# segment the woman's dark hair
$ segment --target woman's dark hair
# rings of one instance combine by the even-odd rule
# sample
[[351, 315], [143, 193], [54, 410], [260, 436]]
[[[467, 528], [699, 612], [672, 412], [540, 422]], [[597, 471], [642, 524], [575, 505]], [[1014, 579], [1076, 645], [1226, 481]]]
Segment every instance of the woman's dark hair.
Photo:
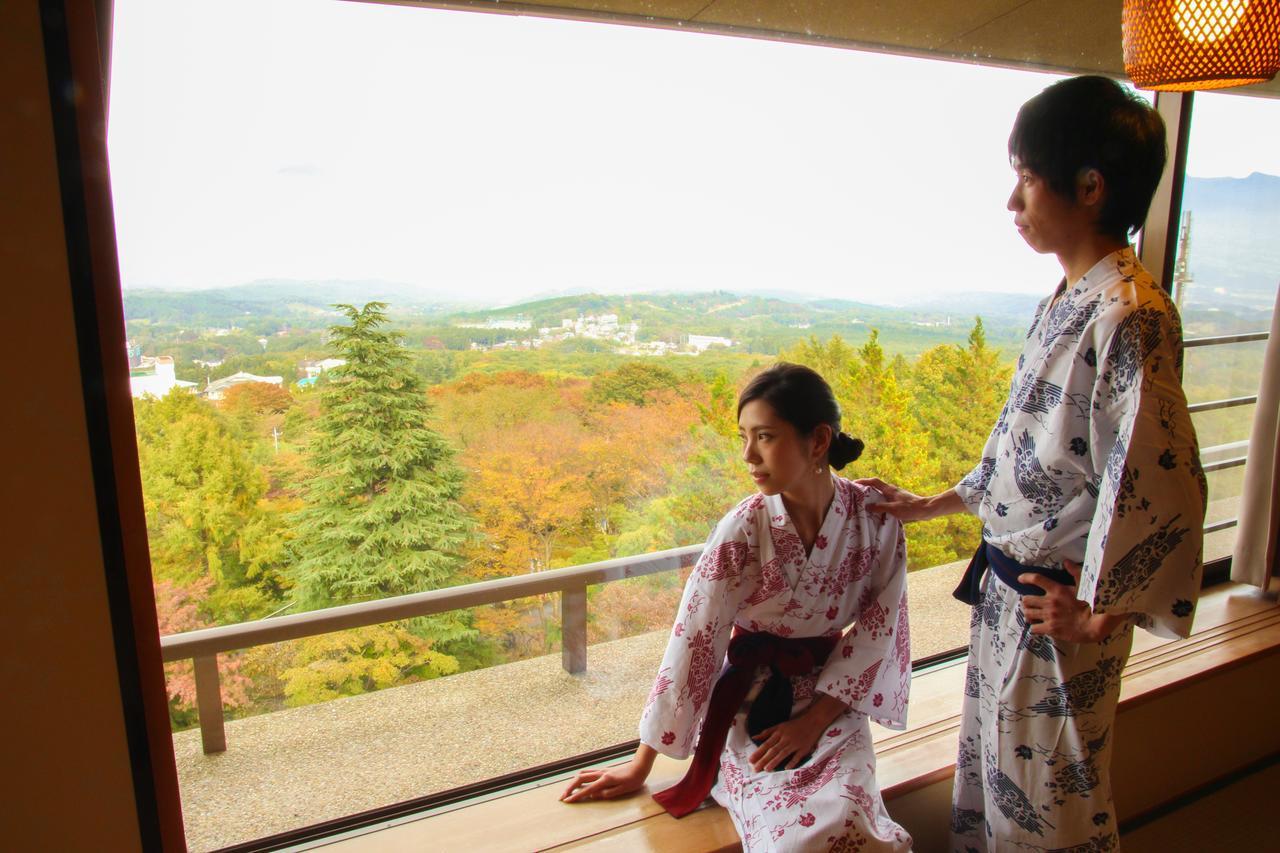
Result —
[[1047, 181], [1053, 192], [1075, 203], [1077, 178], [1082, 170], [1095, 169], [1103, 176], [1106, 193], [1098, 224], [1099, 233], [1125, 241], [1142, 226], [1166, 162], [1165, 124], [1157, 111], [1140, 97], [1112, 79], [1098, 76], [1083, 76], [1057, 82], [1026, 102], [1020, 109], [1008, 141], [1008, 157]]
[[757, 399], [768, 403], [780, 417], [792, 425], [802, 437], [809, 437], [820, 423], [831, 426], [833, 436], [828, 453], [828, 462], [839, 471], [862, 454], [864, 443], [840, 431], [841, 413], [830, 387], [820, 374], [806, 366], [784, 362], [779, 362], [754, 377], [739, 396], [738, 411], [739, 417], [744, 406]]

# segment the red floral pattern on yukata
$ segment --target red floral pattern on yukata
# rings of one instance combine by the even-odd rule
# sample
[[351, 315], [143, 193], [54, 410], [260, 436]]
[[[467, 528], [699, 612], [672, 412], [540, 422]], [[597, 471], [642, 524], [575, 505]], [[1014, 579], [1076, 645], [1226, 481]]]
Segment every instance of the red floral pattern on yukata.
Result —
[[787, 579], [782, 570], [779, 560], [773, 559], [763, 566], [760, 575], [760, 583], [756, 590], [746, 598], [744, 603], [749, 606], [761, 604], [789, 590]]
[[738, 519], [748, 518], [756, 513], [764, 504], [766, 498], [762, 493], [757, 493], [743, 501], [737, 506], [733, 512], [734, 517]]
[[875, 813], [875, 802], [869, 793], [861, 786], [852, 783], [844, 785], [845, 793], [841, 795], [844, 799], [848, 799], [855, 803], [864, 814], [872, 817]]
[[704, 551], [697, 565], [696, 572], [708, 581], [715, 581], [739, 576], [750, 552], [750, 547], [747, 542], [731, 541], [720, 544], [715, 548]]
[[824, 576], [818, 586], [817, 595], [838, 599], [843, 597], [850, 585], [861, 581], [869, 575], [878, 555], [875, 548], [848, 549], [836, 569]]
[[858, 607], [859, 612], [858, 627], [860, 631], [869, 634], [871, 640], [876, 640], [883, 634], [887, 633], [887, 619], [888, 613], [884, 606], [875, 598], [875, 592], [869, 588], [863, 591]]
[[793, 771], [791, 778], [782, 788], [781, 795], [783, 806], [790, 809], [804, 804], [808, 799], [831, 781], [839, 768], [839, 760], [842, 752], [837, 752], [818, 762]]
[[784, 565], [797, 562], [803, 563], [805, 559], [805, 549], [802, 541], [798, 535], [784, 528], [770, 527], [770, 534], [774, 549], [775, 560], [779, 561]]
[[650, 692], [646, 700], [643, 711], [647, 712], [650, 707], [658, 698], [664, 694], [673, 683], [672, 679], [668, 675], [669, 670], [663, 670], [660, 671]]
[[899, 603], [897, 620], [895, 628], [895, 646], [894, 653], [897, 661], [900, 674], [905, 674], [909, 671], [911, 663], [910, 638], [907, 595], [904, 589]]
[[684, 691], [695, 712], [699, 712], [705, 704], [711, 691], [713, 679], [720, 669], [720, 662], [716, 658], [714, 646], [714, 638], [719, 626], [714, 622], [687, 638], [688, 650], [690, 660], [687, 680]]

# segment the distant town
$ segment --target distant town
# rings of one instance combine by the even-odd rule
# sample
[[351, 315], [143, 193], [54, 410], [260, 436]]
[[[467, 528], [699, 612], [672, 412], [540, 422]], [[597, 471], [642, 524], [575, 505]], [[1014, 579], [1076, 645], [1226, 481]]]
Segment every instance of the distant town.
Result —
[[[737, 342], [725, 337], [690, 334], [680, 335], [680, 343], [665, 341], [636, 342], [640, 327], [639, 321], [620, 324], [618, 314], [580, 315], [577, 319], [563, 319], [559, 327], [540, 327], [535, 336], [489, 344], [473, 341], [470, 346], [472, 350], [511, 349], [536, 349], [546, 345], [577, 338], [607, 341], [615, 345], [617, 353], [638, 356], [697, 355], [714, 346], [733, 347]], [[481, 323], [456, 323], [459, 328], [486, 329], [509, 331], [532, 331], [533, 323], [521, 314], [514, 317], [491, 317]]]
[[[221, 400], [230, 388], [247, 383], [261, 383], [283, 387], [284, 376], [264, 376], [242, 371], [216, 380], [207, 380], [201, 389], [200, 383], [177, 379], [174, 357], [168, 356], [146, 356], [141, 354], [141, 348], [131, 342], [126, 342], [129, 358], [131, 395], [136, 399], [148, 395], [162, 398], [176, 387], [213, 401]], [[300, 389], [314, 384], [323, 373], [345, 364], [345, 359], [327, 358], [318, 361], [301, 363], [299, 367], [306, 375], [293, 383]], [[207, 368], [218, 368], [223, 362], [192, 359], [197, 365]], [[209, 330], [209, 334], [215, 335], [221, 330]]]
[[[637, 341], [640, 324], [636, 322], [620, 323], [618, 314], [581, 315], [575, 319], [563, 319], [559, 327], [540, 327], [534, 336], [488, 343], [473, 340], [468, 347], [473, 351], [510, 350], [530, 350], [576, 338], [608, 342], [616, 353], [635, 356], [698, 355], [713, 347], [732, 348], [737, 342], [727, 337], [681, 333], [678, 341]], [[246, 383], [257, 382], [283, 387], [286, 383], [285, 377], [278, 375], [260, 375], [243, 371], [217, 379], [207, 379], [203, 384], [178, 378], [174, 356], [166, 355], [143, 355], [141, 347], [131, 341], [127, 343], [129, 359], [131, 392], [136, 399], [148, 394], [161, 398], [177, 387], [213, 401], [221, 400], [229, 388]], [[482, 329], [505, 332], [532, 331], [533, 322], [522, 315], [511, 317], [491, 317], [482, 322], [456, 322], [457, 328]], [[303, 376], [292, 383], [299, 388], [305, 388], [315, 383], [323, 373], [345, 364], [343, 359], [327, 358], [321, 360], [300, 362], [298, 367]], [[204, 337], [225, 337], [241, 330], [233, 326], [203, 329]], [[209, 371], [221, 367], [224, 361], [193, 358], [190, 362]], [[269, 342], [268, 338], [258, 338], [264, 352]]]

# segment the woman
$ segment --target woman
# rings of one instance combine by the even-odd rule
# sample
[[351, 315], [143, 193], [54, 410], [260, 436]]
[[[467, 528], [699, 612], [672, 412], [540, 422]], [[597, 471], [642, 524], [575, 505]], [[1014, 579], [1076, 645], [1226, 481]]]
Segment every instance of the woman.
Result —
[[903, 531], [896, 518], [866, 512], [877, 493], [831, 474], [859, 456], [863, 444], [840, 431], [840, 412], [828, 384], [809, 367], [780, 363], [758, 375], [741, 394], [737, 410], [744, 459], [759, 490], [720, 520], [687, 583], [669, 643], [640, 722], [640, 746], [631, 761], [621, 767], [581, 771], [561, 796], [567, 802], [618, 797], [642, 787], [658, 752], [677, 758], [695, 755], [685, 779], [654, 797], [677, 818], [696, 808], [709, 793], [728, 810], [747, 850], [811, 850], [908, 851], [911, 837], [887, 815], [876, 782], [869, 719], [898, 730], [904, 727], [910, 676]]

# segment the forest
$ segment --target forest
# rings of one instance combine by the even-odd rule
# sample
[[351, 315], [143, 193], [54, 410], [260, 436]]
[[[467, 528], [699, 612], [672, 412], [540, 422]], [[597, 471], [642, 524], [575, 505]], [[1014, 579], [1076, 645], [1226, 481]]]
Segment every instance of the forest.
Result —
[[[216, 402], [183, 390], [135, 400], [137, 437], [161, 635], [597, 561], [701, 542], [723, 511], [753, 490], [738, 453], [736, 393], [753, 374], [779, 358], [813, 366], [831, 382], [844, 414], [844, 429], [866, 441], [866, 451], [846, 476], [878, 476], [924, 494], [951, 486], [968, 472], [1007, 393], [1014, 350], [990, 345], [982, 318], [975, 318], [961, 342], [892, 349], [872, 327], [855, 343], [838, 334], [797, 336], [771, 354], [712, 349], [699, 356], [623, 357], [602, 344], [521, 350], [450, 349], [404, 333], [414, 323], [375, 302], [335, 306], [339, 317], [327, 330], [299, 330], [252, 344], [234, 365], [287, 377], [281, 386], [252, 382], [232, 387]], [[560, 608], [552, 595], [271, 645], [220, 656], [224, 703], [233, 717], [321, 701], [558, 651]], [[588, 640], [595, 643], [668, 627], [684, 577], [667, 573], [590, 588]], [[910, 527], [909, 566], [914, 570], [965, 558], [979, 529], [971, 518], [950, 517]], [[194, 678], [189, 661], [166, 666], [174, 728], [195, 724]], [[346, 362], [299, 387], [301, 359], [329, 356]], [[188, 335], [191, 349], [235, 346], [224, 335]], [[148, 349], [179, 346], [183, 335], [149, 338]]]

